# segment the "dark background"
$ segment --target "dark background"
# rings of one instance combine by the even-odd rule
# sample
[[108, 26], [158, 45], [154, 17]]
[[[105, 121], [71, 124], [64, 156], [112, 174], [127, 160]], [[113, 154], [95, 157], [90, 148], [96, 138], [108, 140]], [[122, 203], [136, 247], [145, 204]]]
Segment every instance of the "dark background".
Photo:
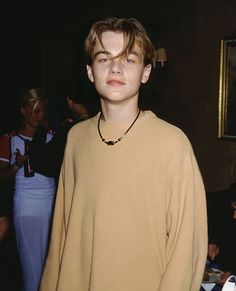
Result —
[[140, 20], [151, 35], [156, 48], [165, 46], [167, 53], [167, 61], [163, 70], [159, 67], [153, 70], [150, 82], [142, 88], [141, 106], [145, 109], [151, 109], [160, 117], [180, 127], [188, 136], [193, 146], [205, 184], [207, 191], [215, 191], [227, 188], [236, 178], [236, 146], [235, 141], [218, 139], [218, 109], [219, 87], [220, 53], [220, 39], [233, 33], [236, 28], [236, 0], [195, 0], [191, 1], [158, 0], [139, 3], [129, 1], [109, 2], [111, 1], [95, 2], [88, 1], [83, 3], [79, 2], [76, 8], [75, 3], [67, 2], [61, 3], [25, 2], [9, 3], [1, 8], [1, 26], [3, 31], [1, 37], [2, 59], [2, 85], [0, 113], [0, 127], [2, 131], [14, 125], [15, 107], [15, 102], [18, 90], [25, 87], [43, 87], [49, 99], [49, 110], [51, 118], [55, 120], [63, 119], [66, 113], [65, 106], [65, 95], [70, 94], [82, 94], [93, 100], [97, 97], [85, 74], [82, 52], [83, 41], [91, 23], [97, 20], [108, 16], [127, 17], [134, 17]]

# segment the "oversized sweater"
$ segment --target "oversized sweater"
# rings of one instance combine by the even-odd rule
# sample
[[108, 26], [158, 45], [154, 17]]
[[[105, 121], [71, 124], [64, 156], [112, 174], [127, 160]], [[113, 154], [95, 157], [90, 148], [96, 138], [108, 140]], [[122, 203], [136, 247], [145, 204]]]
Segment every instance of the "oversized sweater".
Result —
[[[205, 192], [201, 176], [190, 142], [182, 131], [155, 116], [151, 111], [145, 111], [124, 138], [112, 147], [102, 142], [97, 129], [98, 115], [73, 127], [69, 132], [57, 195], [50, 248], [41, 284], [41, 291], [199, 291], [207, 253], [207, 226]], [[101, 121], [101, 131], [106, 140], [118, 138], [127, 128], [129, 124], [115, 124]]]

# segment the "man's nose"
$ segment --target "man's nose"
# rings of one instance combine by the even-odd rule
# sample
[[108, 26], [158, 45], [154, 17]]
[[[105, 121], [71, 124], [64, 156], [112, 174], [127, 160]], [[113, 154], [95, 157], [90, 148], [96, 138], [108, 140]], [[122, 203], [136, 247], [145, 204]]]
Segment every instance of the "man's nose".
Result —
[[119, 60], [113, 59], [111, 62], [111, 64], [109, 72], [112, 74], [121, 74], [122, 70], [121, 65]]

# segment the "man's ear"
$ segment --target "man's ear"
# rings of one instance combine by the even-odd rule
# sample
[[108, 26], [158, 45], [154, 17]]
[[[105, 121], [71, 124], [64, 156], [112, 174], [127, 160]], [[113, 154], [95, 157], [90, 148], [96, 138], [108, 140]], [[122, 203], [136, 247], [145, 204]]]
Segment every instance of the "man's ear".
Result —
[[150, 74], [151, 72], [152, 66], [153, 65], [149, 64], [145, 66], [144, 69], [143, 75], [142, 78], [142, 83], [146, 83], [149, 79]]
[[94, 82], [94, 80], [92, 68], [90, 65], [86, 65], [87, 73], [88, 77], [91, 82]]

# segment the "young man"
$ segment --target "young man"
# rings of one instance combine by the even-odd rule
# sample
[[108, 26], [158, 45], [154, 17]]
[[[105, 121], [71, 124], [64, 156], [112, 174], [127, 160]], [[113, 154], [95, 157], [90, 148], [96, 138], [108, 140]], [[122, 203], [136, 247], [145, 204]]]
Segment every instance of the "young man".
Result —
[[51, 245], [41, 285], [41, 291], [174, 291], [199, 291], [206, 258], [207, 244], [207, 228], [205, 194], [201, 176], [190, 143], [181, 130], [156, 117], [151, 111], [141, 111], [138, 107], [138, 102], [140, 85], [147, 82], [151, 71], [151, 64], [154, 54], [154, 49], [142, 25], [136, 19], [122, 19], [111, 18], [94, 23], [85, 42], [85, 51], [88, 58], [87, 70], [89, 79], [93, 82], [101, 98], [101, 112], [94, 117], [74, 126], [69, 132], [59, 184], [53, 226]]
[[[48, 249], [49, 240], [49, 236], [51, 229], [51, 220], [55, 198], [55, 183], [54, 178], [49, 178], [32, 171], [27, 152], [35, 132], [41, 121], [45, 119], [45, 111], [47, 103], [47, 99], [43, 91], [39, 88], [28, 88], [21, 90], [18, 96], [18, 108], [20, 116], [20, 121], [17, 128], [9, 134], [4, 134], [0, 139], [0, 178], [5, 179], [9, 177], [12, 181], [10, 193], [13, 197], [13, 222], [18, 252], [21, 266], [22, 290], [27, 291], [35, 291], [39, 289], [41, 278]], [[47, 134], [47, 142], [51, 139], [53, 135]]]

